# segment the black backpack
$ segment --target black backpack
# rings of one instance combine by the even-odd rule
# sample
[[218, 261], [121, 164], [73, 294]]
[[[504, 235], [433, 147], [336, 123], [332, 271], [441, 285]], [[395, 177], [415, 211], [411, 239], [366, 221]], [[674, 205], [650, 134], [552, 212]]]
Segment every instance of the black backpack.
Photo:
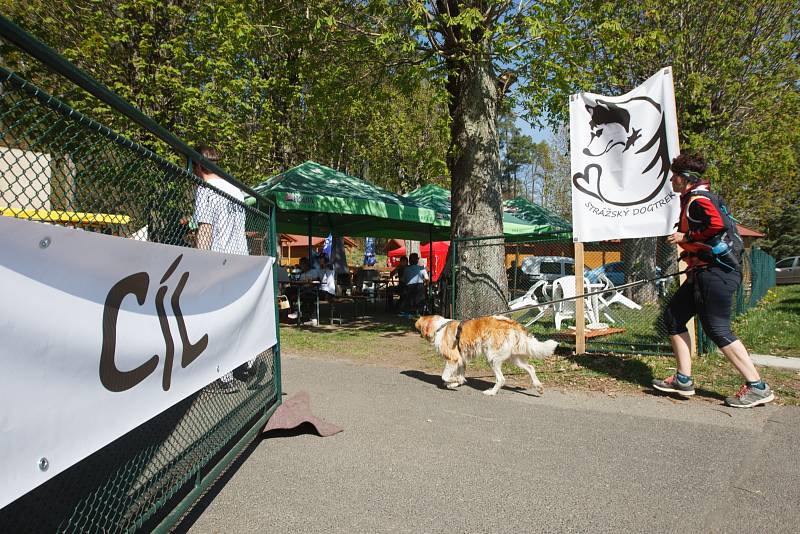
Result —
[[[727, 270], [738, 270], [742, 263], [742, 258], [744, 251], [744, 242], [738, 230], [736, 223], [738, 222], [732, 215], [723, 199], [718, 195], [709, 191], [699, 190], [690, 192], [692, 196], [702, 196], [708, 198], [713, 204], [720, 214], [725, 226], [724, 230], [719, 233], [711, 239], [708, 243], [715, 261]], [[737, 265], [733, 266], [730, 257], [732, 255]]]

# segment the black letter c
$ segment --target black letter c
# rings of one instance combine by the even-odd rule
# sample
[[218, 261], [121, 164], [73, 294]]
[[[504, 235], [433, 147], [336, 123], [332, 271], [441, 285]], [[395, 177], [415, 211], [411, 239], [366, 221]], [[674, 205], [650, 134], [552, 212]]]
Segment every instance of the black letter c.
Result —
[[117, 321], [120, 306], [125, 297], [129, 294], [135, 295], [140, 306], [144, 303], [149, 285], [149, 275], [145, 272], [139, 272], [124, 278], [115, 284], [108, 293], [105, 303], [102, 328], [103, 332], [102, 350], [100, 359], [99, 372], [101, 382], [106, 389], [113, 392], [122, 392], [135, 386], [153, 372], [157, 366], [159, 357], [155, 355], [138, 367], [130, 371], [120, 371], [115, 364], [116, 333]]

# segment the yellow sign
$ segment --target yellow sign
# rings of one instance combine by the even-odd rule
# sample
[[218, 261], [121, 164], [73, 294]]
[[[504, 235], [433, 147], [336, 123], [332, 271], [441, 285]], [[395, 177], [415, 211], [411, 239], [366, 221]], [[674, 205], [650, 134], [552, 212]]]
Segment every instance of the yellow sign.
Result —
[[127, 224], [131, 221], [128, 215], [96, 213], [90, 213], [67, 211], [38, 209], [26, 209], [2, 208], [2, 215], [24, 219], [34, 220], [57, 223], [96, 224]]

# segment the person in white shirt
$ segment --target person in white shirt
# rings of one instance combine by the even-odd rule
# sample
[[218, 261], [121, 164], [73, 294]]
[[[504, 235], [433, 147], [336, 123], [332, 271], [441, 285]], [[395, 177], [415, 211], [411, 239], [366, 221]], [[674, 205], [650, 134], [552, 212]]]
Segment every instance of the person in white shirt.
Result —
[[[198, 249], [231, 254], [249, 255], [245, 232], [245, 219], [244, 196], [242, 191], [198, 162], [194, 162], [193, 169], [195, 174], [203, 180], [207, 186], [198, 186], [195, 199], [195, 220], [198, 224], [196, 245]], [[239, 388], [234, 384], [234, 379], [247, 380], [254, 374], [256, 357], [218, 379], [218, 389], [223, 392], [235, 392]], [[202, 143], [195, 150], [206, 159], [216, 164], [219, 159], [218, 150]], [[220, 190], [239, 202], [219, 194]]]
[[402, 304], [404, 309], [400, 315], [407, 316], [418, 311], [419, 308], [425, 297], [425, 285], [429, 280], [429, 276], [426, 270], [418, 265], [419, 257], [417, 253], [412, 253], [409, 257], [409, 264], [403, 271], [401, 280], [405, 285], [405, 296]]
[[[235, 186], [204, 167], [200, 163], [194, 162], [194, 171], [209, 187], [201, 186], [197, 188], [195, 202], [195, 220], [198, 225], [197, 236], [197, 248], [219, 252], [245, 255], [249, 254], [245, 233], [245, 213], [243, 192]], [[204, 158], [216, 164], [219, 158], [217, 150], [207, 145], [198, 145], [197, 150]], [[219, 193], [220, 190], [239, 202], [233, 201]]]
[[327, 297], [334, 296], [336, 295], [336, 276], [334, 271], [329, 265], [328, 267], [326, 259], [324, 256], [320, 258], [320, 265], [319, 269], [320, 275], [320, 290], [325, 293]]
[[325, 256], [319, 257], [319, 267], [311, 269], [301, 275], [301, 281], [320, 281], [320, 291], [326, 294], [325, 296], [336, 296], [335, 274], [333, 269], [328, 266]]
[[409, 257], [409, 265], [404, 268], [402, 275], [402, 280], [406, 285], [423, 284], [429, 280], [429, 276], [425, 268], [418, 265], [419, 257], [417, 253], [412, 253]]

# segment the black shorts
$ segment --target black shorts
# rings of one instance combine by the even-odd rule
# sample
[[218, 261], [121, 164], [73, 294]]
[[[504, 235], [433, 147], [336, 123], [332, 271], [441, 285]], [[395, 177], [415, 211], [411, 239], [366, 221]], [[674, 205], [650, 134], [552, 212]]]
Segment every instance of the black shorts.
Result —
[[730, 323], [733, 298], [742, 280], [742, 274], [738, 271], [725, 272], [721, 268], [712, 266], [694, 271], [680, 287], [670, 301], [664, 314], [664, 320], [670, 335], [680, 334], [687, 331], [686, 325], [691, 318], [697, 315], [705, 332], [720, 349], [739, 339], [732, 333]]

